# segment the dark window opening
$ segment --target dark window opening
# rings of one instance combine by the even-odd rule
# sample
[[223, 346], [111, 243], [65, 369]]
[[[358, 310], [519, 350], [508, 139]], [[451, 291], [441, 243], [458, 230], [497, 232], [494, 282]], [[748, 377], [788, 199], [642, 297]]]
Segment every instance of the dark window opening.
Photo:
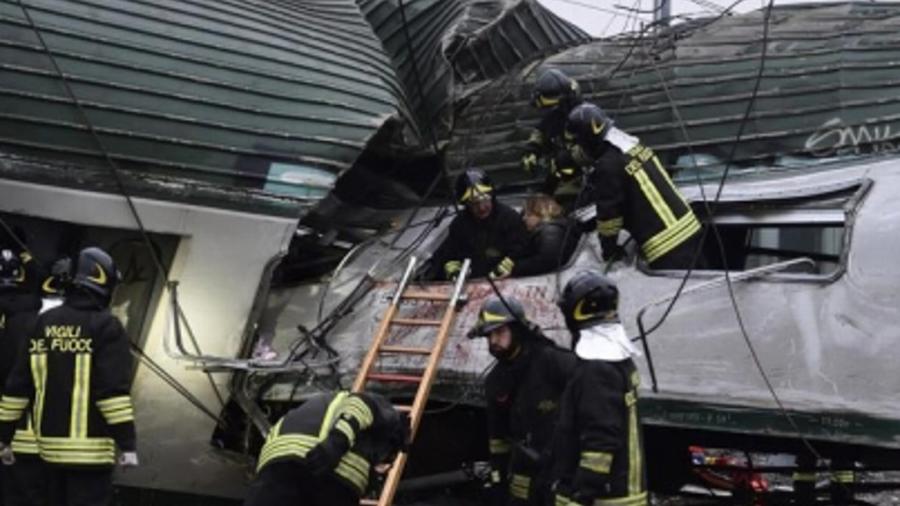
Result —
[[787, 223], [758, 225], [752, 224], [735, 224], [717, 220], [717, 227], [723, 243], [725, 252], [724, 262], [716, 237], [711, 231], [707, 235], [704, 247], [707, 270], [724, 270], [725, 266], [734, 271], [742, 271], [799, 258], [809, 258], [812, 263], [793, 266], [785, 271], [808, 274], [827, 275], [836, 271], [840, 265], [843, 248], [844, 229], [843, 224], [828, 223], [820, 224]]
[[[152, 255], [139, 231], [125, 230], [79, 224], [5, 213], [0, 213], [2, 218], [26, 246], [46, 274], [55, 260], [67, 256], [73, 259], [82, 248], [93, 246], [101, 247], [112, 256], [123, 279], [116, 289], [110, 309], [121, 321], [132, 342], [142, 347], [165, 281], [156, 268]], [[178, 236], [148, 233], [167, 273], [170, 267], [179, 241]], [[18, 243], [6, 234], [2, 234], [0, 247], [20, 250]]]

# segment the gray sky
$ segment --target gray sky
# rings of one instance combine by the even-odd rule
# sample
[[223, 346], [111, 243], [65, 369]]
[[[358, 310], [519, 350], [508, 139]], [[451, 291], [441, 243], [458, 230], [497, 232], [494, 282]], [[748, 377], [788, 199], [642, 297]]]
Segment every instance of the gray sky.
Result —
[[[639, 23], [652, 21], [652, 13], [635, 14], [629, 10], [652, 11], [654, 0], [538, 0], [545, 6], [560, 16], [572, 22], [594, 36], [601, 37], [641, 28]], [[720, 12], [738, 0], [670, 0], [672, 4], [672, 15], [682, 14], [706, 16]], [[768, 4], [768, 0], [743, 0], [733, 9], [737, 12], [745, 12], [761, 8]], [[775, 0], [775, 6], [810, 2], [808, 0]], [[815, 0], [819, 2], [838, 2], [847, 0]], [[716, 11], [715, 6], [721, 9]]]

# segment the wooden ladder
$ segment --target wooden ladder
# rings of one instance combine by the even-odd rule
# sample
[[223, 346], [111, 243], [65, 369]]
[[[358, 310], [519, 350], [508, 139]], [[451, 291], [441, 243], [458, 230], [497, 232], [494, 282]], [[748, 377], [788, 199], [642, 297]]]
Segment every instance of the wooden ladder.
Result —
[[[410, 385], [417, 385], [412, 406], [394, 406], [399, 411], [408, 413], [410, 421], [410, 438], [414, 440], [446, 344], [462, 299], [462, 292], [470, 267], [470, 260], [466, 258], [450, 295], [420, 291], [408, 290], [408, 285], [415, 271], [417, 261], [415, 257], [411, 257], [405, 272], [393, 295], [352, 387], [353, 392], [365, 391], [368, 382], [399, 383]], [[384, 344], [390, 334], [390, 329], [397, 326], [433, 327], [437, 329], [437, 335], [431, 347], [412, 347], [388, 345]], [[378, 356], [399, 354], [427, 357], [427, 364], [422, 375], [387, 373], [373, 371]], [[447, 303], [441, 320], [400, 318], [396, 317], [400, 303], [405, 300], [419, 300]], [[407, 453], [401, 452], [397, 456], [388, 474], [378, 500], [362, 499], [360, 505], [391, 506], [407, 460]]]

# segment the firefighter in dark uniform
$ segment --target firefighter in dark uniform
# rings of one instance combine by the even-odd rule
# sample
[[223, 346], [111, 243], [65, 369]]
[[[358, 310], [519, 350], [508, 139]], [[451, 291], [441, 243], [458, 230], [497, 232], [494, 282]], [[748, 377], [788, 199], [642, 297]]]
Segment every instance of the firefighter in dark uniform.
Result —
[[631, 357], [638, 355], [618, 318], [618, 289], [612, 280], [593, 272], [581, 272], [571, 279], [564, 289], [559, 305], [572, 336], [573, 347], [579, 362], [563, 396], [558, 427], [554, 439], [554, 476], [556, 480], [556, 505], [631, 506], [648, 506], [648, 497], [645, 482], [640, 422], [637, 409], [639, 374]]
[[623, 249], [617, 242], [620, 230], [626, 229], [640, 246], [643, 255], [652, 269], [685, 269], [691, 266], [700, 237], [701, 224], [682, 196], [653, 150], [641, 144], [638, 139], [616, 128], [601, 108], [593, 104], [585, 103], [573, 109], [569, 116], [565, 133], [571, 142], [573, 158], [582, 163], [593, 165], [592, 179], [596, 203], [597, 227], [604, 260], [613, 261], [623, 257]]
[[529, 236], [519, 214], [510, 207], [496, 200], [492, 181], [481, 169], [468, 169], [456, 178], [456, 196], [460, 204], [466, 205], [466, 210], [456, 216], [449, 226], [448, 236], [433, 255], [435, 267], [442, 269], [442, 275], [435, 276], [450, 280], [455, 279], [461, 270], [464, 259], [471, 259], [470, 277], [478, 278], [488, 276], [497, 279], [508, 277], [512, 272], [516, 260], [523, 250]]
[[[40, 457], [47, 465], [48, 480], [46, 484], [52, 506], [92, 506], [109, 504], [112, 497], [112, 471], [116, 463], [126, 467], [138, 465], [132, 400], [129, 393], [132, 365], [128, 338], [121, 323], [108, 309], [119, 275], [112, 258], [100, 248], [86, 248], [79, 253], [75, 266], [73, 280], [67, 291], [64, 304], [40, 314], [29, 333], [29, 340], [11, 373], [0, 401], [0, 435], [4, 456], [8, 458], [14, 427], [31, 404], [37, 435], [37, 445]], [[116, 457], [117, 446], [121, 453]]]
[[485, 302], [479, 313], [478, 321], [469, 336], [487, 336], [490, 352], [498, 361], [485, 379], [485, 388], [492, 473], [491, 480], [495, 504], [526, 505], [542, 505], [549, 499], [550, 475], [550, 444], [557, 418], [560, 398], [577, 362], [573, 353], [558, 347], [527, 319], [521, 303], [513, 297], [492, 297]]
[[408, 420], [382, 396], [370, 393], [341, 392], [317, 395], [289, 412], [274, 425], [267, 437], [258, 459], [258, 475], [251, 486], [244, 506], [292, 506], [302, 504], [308, 506], [356, 506], [369, 487], [370, 479], [384, 464], [392, 462], [397, 453], [405, 450], [409, 433]]
[[543, 113], [543, 117], [532, 131], [527, 141], [521, 163], [523, 169], [531, 175], [541, 164], [549, 170], [541, 191], [548, 195], [553, 195], [561, 184], [579, 179], [582, 173], [579, 165], [575, 163], [564, 141], [564, 132], [567, 118], [571, 110], [582, 102], [580, 87], [576, 81], [557, 69], [545, 70], [537, 79], [532, 94], [532, 104]]
[[[25, 284], [25, 269], [20, 256], [7, 248], [0, 252], [0, 383], [0, 393], [27, 338], [28, 331], [34, 326], [40, 307], [40, 302]], [[22, 419], [13, 439], [12, 449], [15, 454], [14, 462], [2, 468], [3, 501], [6, 506], [46, 505], [46, 478], [44, 472], [44, 466], [38, 455], [37, 440], [33, 430], [30, 415]]]

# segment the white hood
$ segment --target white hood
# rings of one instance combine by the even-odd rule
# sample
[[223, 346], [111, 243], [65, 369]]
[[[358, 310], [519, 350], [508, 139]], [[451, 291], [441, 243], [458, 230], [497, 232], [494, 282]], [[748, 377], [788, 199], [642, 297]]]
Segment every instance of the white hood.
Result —
[[605, 323], [580, 331], [580, 337], [575, 349], [576, 355], [583, 359], [590, 360], [596, 360], [617, 361], [642, 355], [626, 335], [624, 327], [621, 323]]
[[639, 143], [639, 139], [615, 127], [611, 127], [605, 139], [606, 141], [615, 146], [624, 153], [626, 153]]

